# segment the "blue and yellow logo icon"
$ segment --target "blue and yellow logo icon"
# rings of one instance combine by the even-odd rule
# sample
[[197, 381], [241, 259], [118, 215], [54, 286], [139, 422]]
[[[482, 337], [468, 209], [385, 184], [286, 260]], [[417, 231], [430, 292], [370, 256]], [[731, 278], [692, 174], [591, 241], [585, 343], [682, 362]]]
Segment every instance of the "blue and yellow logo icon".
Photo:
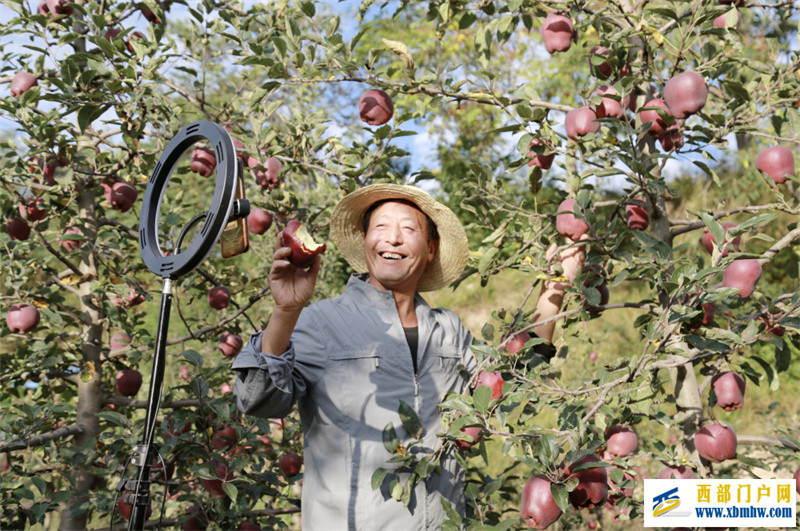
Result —
[[674, 509], [680, 505], [680, 500], [677, 487], [653, 497], [653, 516], [661, 516]]

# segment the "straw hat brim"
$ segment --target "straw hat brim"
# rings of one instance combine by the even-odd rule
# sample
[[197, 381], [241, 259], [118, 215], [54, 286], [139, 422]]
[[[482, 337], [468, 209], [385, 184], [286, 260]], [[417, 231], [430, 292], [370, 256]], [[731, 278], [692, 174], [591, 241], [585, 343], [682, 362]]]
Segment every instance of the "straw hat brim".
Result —
[[365, 254], [365, 238], [362, 230], [364, 214], [373, 203], [387, 199], [404, 199], [412, 202], [435, 222], [440, 240], [436, 254], [423, 273], [416, 289], [420, 292], [436, 290], [446, 286], [456, 279], [466, 266], [469, 254], [469, 246], [465, 230], [458, 218], [452, 210], [435, 200], [423, 190], [412, 186], [381, 183], [363, 187], [345, 196], [335, 207], [331, 218], [330, 237], [350, 265], [358, 273], [368, 272]]

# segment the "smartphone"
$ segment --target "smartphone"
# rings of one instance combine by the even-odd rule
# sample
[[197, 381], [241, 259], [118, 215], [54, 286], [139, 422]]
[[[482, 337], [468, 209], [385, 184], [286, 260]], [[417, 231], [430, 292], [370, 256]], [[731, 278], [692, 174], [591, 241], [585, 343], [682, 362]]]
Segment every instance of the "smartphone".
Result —
[[[228, 223], [223, 231], [221, 238], [221, 255], [225, 258], [244, 253], [249, 249], [249, 233], [246, 217], [242, 217]], [[245, 199], [241, 162], [237, 161], [239, 165], [239, 177], [236, 184], [236, 199]]]

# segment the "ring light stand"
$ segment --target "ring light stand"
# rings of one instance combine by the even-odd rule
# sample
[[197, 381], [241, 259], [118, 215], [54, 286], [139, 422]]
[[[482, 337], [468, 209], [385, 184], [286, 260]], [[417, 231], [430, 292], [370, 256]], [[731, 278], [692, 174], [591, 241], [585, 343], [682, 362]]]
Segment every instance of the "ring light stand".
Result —
[[[143, 530], [150, 501], [150, 478], [151, 462], [156, 452], [153, 443], [157, 415], [160, 404], [164, 373], [165, 353], [172, 297], [172, 282], [194, 270], [209, 254], [220, 238], [228, 222], [249, 214], [249, 201], [235, 198], [237, 184], [242, 172], [241, 165], [228, 132], [220, 126], [208, 121], [198, 121], [183, 128], [170, 141], [155, 167], [145, 192], [139, 227], [139, 242], [143, 261], [150, 270], [164, 279], [155, 345], [144, 435], [140, 444], [134, 447], [133, 464], [139, 468], [136, 480], [128, 480], [124, 500], [132, 507], [128, 530]], [[211, 204], [208, 210], [195, 216], [183, 230], [173, 255], [165, 256], [158, 240], [158, 226], [161, 203], [170, 178], [184, 152], [195, 143], [206, 139], [212, 146], [216, 159], [216, 184]], [[193, 241], [181, 252], [180, 245], [184, 235], [193, 224], [205, 219]]]

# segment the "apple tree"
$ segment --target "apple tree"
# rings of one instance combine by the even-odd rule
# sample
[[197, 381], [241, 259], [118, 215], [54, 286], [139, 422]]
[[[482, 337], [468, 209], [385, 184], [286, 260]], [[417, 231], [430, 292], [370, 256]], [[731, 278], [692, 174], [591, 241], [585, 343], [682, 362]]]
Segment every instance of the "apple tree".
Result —
[[[228, 127], [244, 165], [247, 194], [257, 211], [250, 221], [251, 251], [225, 261], [215, 251], [195, 272], [177, 282], [158, 441], [162, 458], [153, 469], [152, 517], [166, 525], [289, 526], [298, 510], [301, 431], [295, 415], [279, 422], [240, 417], [232, 404], [230, 362], [250, 334], [263, 326], [271, 311], [267, 273], [277, 230], [296, 217], [324, 242], [331, 208], [342, 194], [374, 181], [411, 182], [428, 188], [457, 211], [470, 233], [472, 257], [454, 292], [476, 278], [483, 285], [516, 269], [526, 286], [517, 299], [496, 301], [492, 317], [475, 331], [484, 340], [473, 349], [482, 371], [471, 394], [445, 396], [441, 447], [425, 457], [402, 450], [390, 458], [409, 474], [375, 473], [401, 499], [433, 469], [442, 452], [455, 450], [468, 472], [468, 515], [451, 514], [451, 524], [497, 526], [640, 517], [641, 497], [634, 488], [654, 461], [697, 476], [760, 474], [788, 478], [797, 468], [798, 436], [787, 413], [760, 420], [758, 433], [741, 416], [754, 386], [797, 385], [799, 197], [793, 155], [798, 143], [797, 9], [792, 2], [533, 2], [529, 0], [330, 3], [309, 1], [235, 2], [16, 0], [4, 3], [2, 92], [5, 132], [0, 143], [4, 312], [0, 438], [3, 460], [0, 522], [5, 528], [37, 523], [66, 529], [117, 525], [130, 509], [115, 496], [119, 480], [132, 474], [128, 461], [142, 432], [161, 285], [140, 260], [137, 228], [142, 195], [158, 158], [175, 131], [202, 118]], [[182, 157], [163, 199], [159, 231], [164, 253], [176, 251], [181, 232], [204, 209], [213, 190], [214, 155], [201, 142]], [[532, 304], [544, 282], [557, 284], [564, 295], [555, 356], [548, 365], [532, 352]], [[315, 298], [340, 293], [350, 272], [333, 248], [326, 252]], [[586, 247], [586, 264], [577, 279], [565, 279], [554, 256], [580, 245]], [[358, 102], [367, 90], [387, 95], [374, 109]], [[531, 494], [548, 490], [555, 496], [546, 506], [528, 504]], [[413, 426], [415, 412], [400, 407], [398, 422]]]

